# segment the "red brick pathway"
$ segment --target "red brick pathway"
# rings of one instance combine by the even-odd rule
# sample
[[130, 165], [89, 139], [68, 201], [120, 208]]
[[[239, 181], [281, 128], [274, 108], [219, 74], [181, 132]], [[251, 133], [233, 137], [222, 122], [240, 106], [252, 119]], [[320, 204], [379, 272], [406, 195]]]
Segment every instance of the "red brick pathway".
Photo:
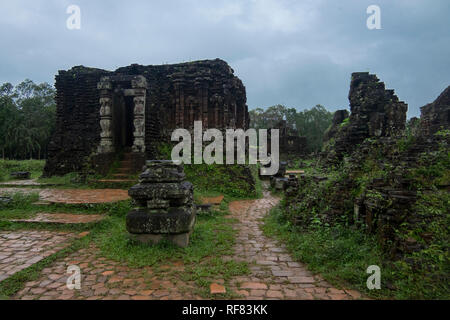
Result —
[[43, 189], [21, 188], [0, 188], [0, 194], [12, 194], [17, 193], [28, 194], [39, 193], [40, 200], [51, 203], [74, 204], [89, 204], [110, 203], [130, 199], [127, 190], [117, 189]]
[[271, 196], [269, 192], [264, 192], [264, 199], [230, 202], [230, 210], [233, 217], [240, 221], [236, 226], [239, 233], [234, 255], [226, 258], [234, 260], [243, 261], [250, 263], [251, 275], [234, 279], [233, 289], [244, 298], [249, 299], [331, 299], [335, 300], [360, 298], [361, 296], [358, 292], [351, 290], [342, 290], [334, 288], [320, 277], [309, 272], [304, 264], [294, 261], [287, 251], [285, 246], [270, 238], [264, 236], [260, 228], [264, 216], [268, 214], [269, 210], [278, 203], [279, 199]]
[[69, 240], [75, 235], [66, 232], [36, 231], [26, 230], [28, 231], [0, 231], [0, 281], [4, 280], [15, 273], [24, 269], [40, 261], [46, 257], [59, 251], [69, 244]]
[[40, 199], [52, 203], [77, 204], [89, 204], [108, 203], [120, 201], [129, 199], [128, 192], [127, 190], [117, 189], [45, 189], [40, 192]]
[[[197, 288], [194, 282], [183, 282], [180, 276], [185, 268], [182, 262], [169, 263], [159, 267], [158, 273], [150, 267], [132, 268], [115, 261], [99, 257], [99, 250], [91, 244], [91, 247], [78, 251], [42, 270], [39, 280], [26, 283], [24, 289], [17, 293], [14, 299], [125, 299], [142, 300], [159, 299], [163, 300], [188, 299], [201, 299], [195, 294]], [[263, 199], [231, 202], [230, 206], [231, 216], [239, 220], [235, 227], [238, 232], [235, 254], [224, 259], [249, 262], [251, 274], [246, 276], [232, 279], [231, 286], [227, 286], [227, 292], [233, 292], [245, 299], [357, 299], [362, 296], [354, 290], [341, 290], [333, 287], [319, 276], [313, 274], [302, 264], [293, 260], [284, 246], [265, 236], [260, 229], [261, 220], [279, 200], [265, 191]], [[68, 265], [76, 265], [80, 267], [82, 276], [81, 290], [69, 290], [66, 285]]]
[[14, 219], [9, 221], [28, 223], [44, 223], [67, 224], [85, 224], [89, 223], [98, 222], [104, 218], [104, 215], [92, 214], [79, 214], [57, 213], [37, 213], [33, 218], [25, 219]]
[[[173, 276], [174, 272], [181, 272], [185, 269], [181, 262], [170, 263], [159, 267], [163, 272], [159, 271], [156, 276], [151, 267], [135, 268], [128, 267], [119, 262], [100, 257], [98, 258], [99, 250], [92, 245], [91, 247], [72, 254], [63, 260], [55, 262], [51, 267], [43, 269], [41, 277], [35, 281], [27, 282], [24, 289], [17, 293], [14, 299], [28, 300], [32, 299], [47, 300], [59, 299], [115, 300], [166, 300], [199, 299], [194, 293], [195, 285], [191, 282], [185, 282]], [[81, 290], [71, 290], [67, 288], [67, 268], [71, 265], [76, 265], [80, 267], [81, 275]]]

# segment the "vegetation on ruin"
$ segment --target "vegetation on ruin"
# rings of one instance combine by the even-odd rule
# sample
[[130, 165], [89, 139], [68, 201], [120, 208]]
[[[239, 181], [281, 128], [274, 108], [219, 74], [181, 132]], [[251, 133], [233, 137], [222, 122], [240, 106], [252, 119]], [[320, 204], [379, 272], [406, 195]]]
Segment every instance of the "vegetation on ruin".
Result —
[[[185, 164], [184, 169], [186, 176], [186, 180], [190, 181], [195, 187], [195, 191], [203, 194], [214, 195], [222, 194], [234, 198], [253, 198], [261, 196], [261, 183], [258, 177], [258, 169], [257, 165], [240, 165], [236, 164], [232, 165], [208, 164], [205, 163], [201, 164]], [[158, 146], [159, 159], [171, 159], [171, 152], [172, 148], [170, 144], [162, 143]]]
[[[295, 257], [304, 262], [314, 271], [319, 272], [331, 282], [345, 286], [351, 286], [374, 298], [419, 299], [449, 299], [448, 277], [450, 269], [449, 245], [450, 241], [448, 226], [450, 222], [450, 194], [446, 188], [450, 183], [450, 153], [448, 149], [449, 132], [442, 130], [435, 135], [441, 137], [434, 151], [421, 153], [413, 165], [387, 160], [385, 154], [396, 154], [395, 160], [406, 158], [417, 138], [412, 131], [407, 133], [392, 146], [388, 146], [375, 139], [368, 139], [363, 143], [365, 156], [359, 159], [357, 154], [355, 161], [345, 161], [337, 168], [323, 168], [319, 166], [309, 171], [293, 202], [284, 202], [266, 219], [265, 233], [275, 236], [286, 243]], [[394, 242], [390, 239], [380, 239], [380, 233], [374, 233], [354, 217], [354, 204], [363, 193], [369, 203], [376, 204], [378, 208], [389, 208], [392, 204], [381, 193], [370, 187], [374, 179], [387, 182], [396, 176], [400, 176], [411, 181], [411, 188], [417, 192], [417, 200], [408, 212], [412, 219], [406, 220], [394, 229]], [[382, 272], [382, 289], [370, 291], [366, 287], [366, 269], [371, 264], [380, 265]], [[401, 255], [394, 254], [403, 243], [413, 246], [414, 251], [403, 250]], [[318, 174], [329, 179], [316, 184], [311, 177]], [[330, 214], [337, 205], [344, 211]]]

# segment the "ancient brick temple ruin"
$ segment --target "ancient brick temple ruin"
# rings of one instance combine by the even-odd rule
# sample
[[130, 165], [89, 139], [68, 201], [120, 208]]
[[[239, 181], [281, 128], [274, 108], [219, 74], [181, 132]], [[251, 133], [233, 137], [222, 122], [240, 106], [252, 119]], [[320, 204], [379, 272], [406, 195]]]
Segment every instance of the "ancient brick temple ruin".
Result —
[[59, 175], [82, 170], [91, 164], [96, 171], [106, 172], [117, 154], [122, 151], [132, 152], [132, 164], [136, 171], [141, 169], [145, 161], [156, 156], [158, 142], [169, 141], [172, 131], [177, 128], [192, 129], [195, 120], [203, 121], [203, 128], [232, 129], [240, 128], [248, 129], [249, 121], [245, 87], [228, 64], [222, 60], [216, 59], [169, 65], [145, 66], [134, 64], [127, 67], [120, 68], [113, 72], [99, 69], [78, 66], [66, 71], [59, 71], [55, 81], [57, 111], [56, 130], [49, 146], [49, 155], [44, 172], [46, 176]]
[[311, 212], [327, 223], [343, 222], [352, 223], [366, 232], [376, 234], [379, 243], [394, 258], [426, 248], [429, 243], [425, 231], [418, 239], [405, 236], [410, 231], [400, 232], [398, 230], [420, 230], [423, 226], [437, 219], [438, 214], [421, 212], [417, 202], [425, 194], [432, 194], [439, 190], [450, 190], [450, 184], [444, 172], [441, 177], [437, 171], [431, 174], [427, 169], [437, 165], [442, 170], [450, 143], [450, 137], [446, 132], [450, 127], [450, 87], [447, 87], [435, 101], [421, 108], [421, 118], [410, 121], [407, 128], [406, 123], [407, 105], [398, 99], [393, 90], [386, 90], [384, 85], [376, 76], [365, 73], [353, 73], [349, 95], [351, 113], [341, 110], [336, 112], [331, 126], [325, 135], [325, 147], [319, 163], [325, 171], [335, 172], [337, 176], [302, 175], [298, 182], [290, 178], [285, 184], [287, 194], [285, 208], [293, 223], [300, 225], [309, 225], [315, 217]]
[[347, 114], [345, 110], [336, 111], [332, 126], [326, 134], [325, 138], [328, 143], [328, 149], [323, 153], [322, 157], [326, 157], [329, 162], [336, 163], [340, 161], [344, 155], [349, 155], [366, 139], [371, 137], [376, 138], [394, 136], [402, 134], [405, 128], [406, 121], [407, 105], [394, 94], [394, 90], [387, 90], [384, 83], [379, 81], [376, 75], [369, 74], [368, 72], [352, 73], [349, 95], [350, 109], [351, 113], [348, 122], [343, 123]]
[[450, 126], [450, 86], [443, 91], [435, 101], [422, 107], [421, 108], [421, 128], [424, 135], [428, 136], [439, 131], [443, 129], [448, 129]]
[[[288, 126], [286, 120], [281, 120], [273, 129], [280, 129], [279, 133], [280, 137], [279, 141], [280, 153], [288, 155], [293, 155], [298, 156], [307, 154], [307, 142], [306, 137], [300, 136], [298, 131], [294, 128]], [[269, 145], [269, 152], [271, 149]]]

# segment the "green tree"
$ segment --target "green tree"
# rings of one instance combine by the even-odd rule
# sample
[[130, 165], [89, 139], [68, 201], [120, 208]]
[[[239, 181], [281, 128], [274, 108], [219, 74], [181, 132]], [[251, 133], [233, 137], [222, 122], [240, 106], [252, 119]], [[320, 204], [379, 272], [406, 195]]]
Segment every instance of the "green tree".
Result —
[[317, 105], [310, 110], [306, 110], [296, 113], [296, 127], [300, 134], [301, 135], [306, 136], [308, 143], [308, 147], [310, 151], [317, 151], [321, 150], [323, 142], [324, 133], [330, 125], [332, 120], [333, 114], [325, 109], [322, 105]]
[[15, 87], [9, 83], [3, 84], [0, 88], [0, 148], [3, 158], [7, 157], [17, 159], [46, 157], [47, 153], [47, 146], [54, 128], [56, 108], [54, 101], [55, 89], [47, 83], [36, 84], [32, 81], [27, 79]]
[[323, 137], [325, 132], [331, 123], [333, 114], [320, 105], [317, 105], [309, 110], [305, 110], [298, 112], [296, 108], [288, 108], [282, 105], [276, 105], [270, 107], [265, 110], [261, 108], [257, 108], [249, 112], [250, 116], [250, 127], [257, 129], [266, 128], [264, 129], [275, 128], [281, 120], [286, 120], [286, 124], [289, 128], [296, 129], [299, 135], [307, 138], [309, 152], [319, 151], [322, 146]]

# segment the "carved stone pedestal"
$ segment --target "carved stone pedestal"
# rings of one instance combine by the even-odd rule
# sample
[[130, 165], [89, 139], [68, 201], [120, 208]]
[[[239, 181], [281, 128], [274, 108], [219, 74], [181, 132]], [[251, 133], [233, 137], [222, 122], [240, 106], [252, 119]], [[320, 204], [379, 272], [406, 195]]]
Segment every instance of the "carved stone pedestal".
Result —
[[160, 242], [161, 240], [166, 239], [179, 246], [186, 247], [189, 242], [189, 237], [193, 229], [196, 217], [196, 210], [193, 201], [193, 186], [190, 182], [184, 181], [185, 177], [182, 165], [169, 160], [152, 160], [146, 162], [146, 167], [144, 167], [144, 171], [140, 176], [140, 183], [130, 188], [129, 194], [138, 206], [129, 212], [126, 218], [126, 226], [131, 238], [140, 242], [148, 244], [155, 244]]

